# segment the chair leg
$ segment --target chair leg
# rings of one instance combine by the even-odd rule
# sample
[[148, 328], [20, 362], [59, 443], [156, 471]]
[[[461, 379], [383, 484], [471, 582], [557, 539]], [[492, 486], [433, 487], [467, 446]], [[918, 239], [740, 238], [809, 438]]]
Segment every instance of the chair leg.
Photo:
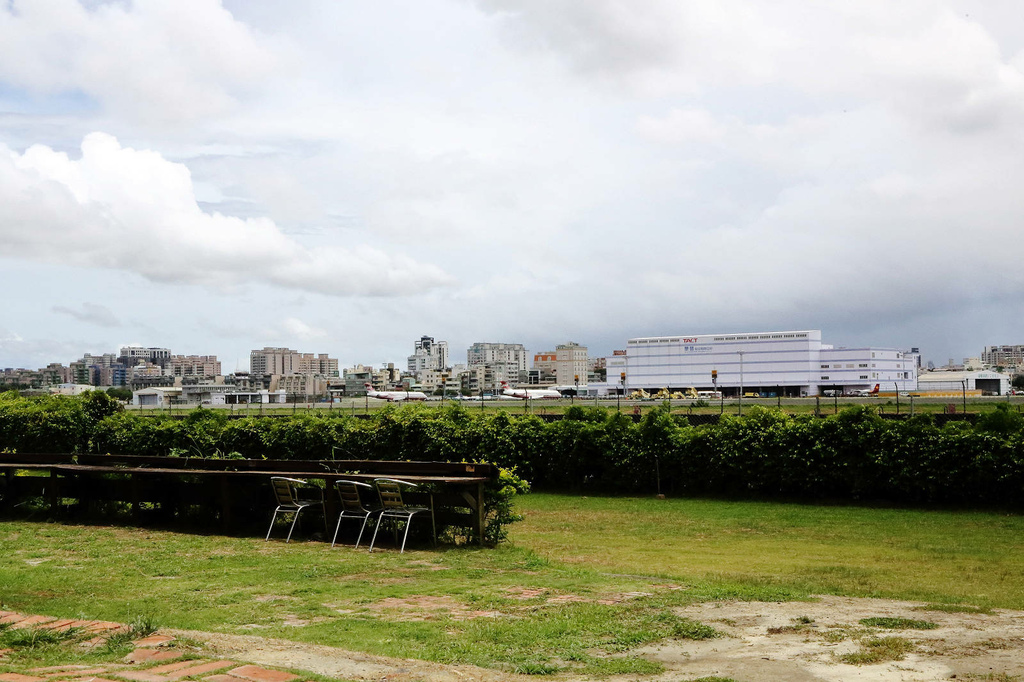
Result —
[[376, 538], [381, 526], [383, 525], [383, 516], [379, 517], [377, 525], [376, 525], [369, 549], [368, 551], [372, 553]]
[[344, 515], [344, 509], [339, 515], [336, 527], [332, 541], [331, 547], [334, 548], [340, 527], [341, 521]]
[[276, 519], [276, 516], [280, 507], [278, 507], [274, 511], [270, 525], [266, 536], [265, 541], [269, 540], [270, 535], [272, 531], [274, 523]]
[[370, 515], [366, 514], [363, 521], [355, 546], [356, 550], [360, 543], [363, 534], [367, 525]]
[[406, 524], [404, 532], [401, 546], [400, 553], [404, 553], [404, 549], [406, 542], [413, 515], [409, 514], [406, 520]]
[[294, 512], [294, 518], [289, 531], [286, 541], [286, 543], [289, 542], [295, 527], [299, 519], [302, 510], [301, 508]]

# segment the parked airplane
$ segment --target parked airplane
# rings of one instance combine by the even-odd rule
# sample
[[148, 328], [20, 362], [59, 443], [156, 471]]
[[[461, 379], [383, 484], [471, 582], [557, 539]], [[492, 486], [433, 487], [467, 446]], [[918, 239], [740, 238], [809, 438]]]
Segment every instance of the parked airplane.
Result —
[[512, 389], [509, 385], [507, 381], [501, 381], [502, 395], [513, 398], [524, 399], [556, 399], [564, 397], [559, 391], [548, 389]]
[[367, 396], [373, 398], [386, 400], [390, 402], [405, 401], [405, 400], [416, 401], [422, 401], [428, 399], [425, 393], [414, 391], [375, 391], [370, 383], [365, 383], [364, 385], [367, 391]]
[[872, 389], [866, 389], [856, 390], [851, 393], [851, 395], [856, 396], [877, 396], [879, 392], [880, 388], [880, 384], [875, 384]]

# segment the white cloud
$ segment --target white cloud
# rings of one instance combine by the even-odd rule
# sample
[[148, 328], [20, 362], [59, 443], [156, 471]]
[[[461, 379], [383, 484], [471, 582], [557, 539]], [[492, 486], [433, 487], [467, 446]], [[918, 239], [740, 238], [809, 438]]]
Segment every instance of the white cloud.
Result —
[[66, 306], [53, 306], [52, 311], [69, 316], [77, 320], [98, 326], [111, 328], [121, 326], [121, 322], [117, 315], [112, 312], [109, 308], [103, 305], [85, 302], [78, 307], [74, 308]]
[[229, 110], [240, 94], [253, 90], [277, 68], [277, 58], [249, 28], [237, 21], [215, 0], [140, 0], [129, 3], [101, 3], [90, 9], [75, 0], [16, 0], [0, 7], [0, 80], [32, 91], [45, 93], [84, 92], [120, 115], [129, 114], [144, 121], [187, 121]]
[[643, 136], [658, 142], [677, 143], [713, 141], [722, 137], [726, 132], [726, 126], [715, 119], [711, 113], [705, 110], [693, 108], [673, 109], [666, 117], [641, 116], [637, 123], [638, 132]]
[[293, 317], [289, 317], [284, 320], [282, 324], [288, 338], [296, 338], [305, 341], [321, 339], [327, 336], [326, 330], [313, 327], [298, 319]]
[[19, 154], [0, 146], [0, 203], [7, 213], [0, 222], [0, 243], [5, 255], [79, 266], [118, 269], [136, 273], [154, 281], [200, 284], [223, 288], [259, 282], [334, 295], [386, 295], [420, 292], [453, 282], [440, 268], [364, 245], [345, 248], [329, 244], [309, 249], [285, 235], [268, 219], [243, 219], [201, 211], [196, 202], [190, 174], [185, 165], [168, 162], [155, 152], [122, 148], [114, 137], [98, 132], [86, 136], [79, 161], [39, 144]]

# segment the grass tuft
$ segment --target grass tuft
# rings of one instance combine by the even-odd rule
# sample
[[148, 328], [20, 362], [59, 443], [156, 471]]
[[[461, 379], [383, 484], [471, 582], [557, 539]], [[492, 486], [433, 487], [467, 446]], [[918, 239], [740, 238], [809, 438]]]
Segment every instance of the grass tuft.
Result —
[[926, 630], [930, 630], [938, 628], [937, 624], [929, 621], [908, 619], [899, 617], [872, 617], [859, 620], [860, 624], [870, 627], [876, 627], [886, 629], [901, 630], [905, 629]]
[[518, 674], [529, 675], [552, 675], [560, 671], [561, 668], [559, 666], [547, 663], [533, 662], [520, 663], [514, 668], [514, 672]]
[[142, 638], [150, 635], [157, 631], [158, 627], [156, 623], [156, 619], [150, 615], [136, 615], [128, 625], [129, 631], [133, 638]]
[[929, 604], [921, 606], [915, 607], [914, 610], [919, 611], [935, 611], [949, 613], [961, 613], [970, 614], [989, 615], [993, 613], [992, 607], [980, 607], [971, 605], [959, 604]]
[[0, 643], [4, 648], [17, 649], [26, 649], [31, 650], [54, 646], [74, 638], [77, 633], [74, 629], [60, 631], [47, 629], [33, 628], [26, 629], [6, 629], [0, 633]]
[[672, 637], [681, 639], [698, 640], [705, 640], [720, 637], [721, 633], [710, 626], [705, 625], [699, 622], [687, 619], [683, 619], [672, 629]]
[[915, 651], [915, 646], [911, 641], [900, 637], [885, 637], [865, 640], [861, 642], [862, 649], [860, 651], [846, 654], [839, 657], [839, 661], [853, 665], [863, 665], [902, 660], [906, 654]]

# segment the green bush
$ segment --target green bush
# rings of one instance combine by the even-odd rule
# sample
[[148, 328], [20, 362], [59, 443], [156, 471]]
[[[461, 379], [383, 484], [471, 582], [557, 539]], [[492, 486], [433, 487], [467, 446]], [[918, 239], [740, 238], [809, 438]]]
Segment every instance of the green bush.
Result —
[[[938, 426], [931, 417], [883, 421], [871, 407], [854, 407], [827, 418], [790, 416], [774, 409], [751, 407], [743, 417], [724, 417], [717, 423], [694, 427], [662, 406], [649, 409], [640, 421], [604, 408], [573, 406], [561, 420], [546, 422], [532, 415], [478, 414], [454, 402], [437, 409], [411, 405], [385, 407], [366, 420], [339, 413], [230, 419], [221, 411], [197, 409], [178, 419], [123, 412], [107, 395], [29, 398], [3, 392], [0, 396], [0, 449], [27, 452], [112, 452], [137, 455], [226, 456], [278, 459], [367, 459], [490, 462], [524, 479], [524, 483], [499, 483], [496, 488], [521, 493], [529, 482], [535, 488], [636, 494], [663, 493], [738, 497], [892, 501], [915, 504], [945, 503], [1020, 506], [1024, 487], [1024, 418], [1004, 407], [982, 416], [975, 427], [963, 420]], [[500, 519], [512, 513], [500, 499], [488, 513]]]

